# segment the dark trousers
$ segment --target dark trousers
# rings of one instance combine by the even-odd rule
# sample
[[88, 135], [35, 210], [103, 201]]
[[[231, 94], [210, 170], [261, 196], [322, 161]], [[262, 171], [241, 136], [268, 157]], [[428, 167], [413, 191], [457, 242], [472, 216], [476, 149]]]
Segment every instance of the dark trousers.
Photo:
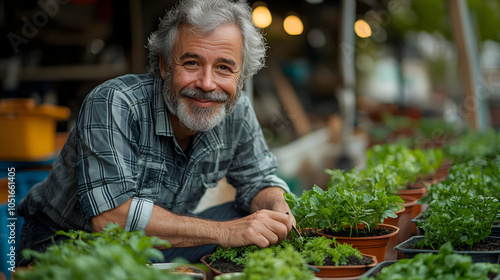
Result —
[[[17, 259], [17, 266], [27, 266], [31, 260], [26, 258], [21, 254], [22, 250], [28, 248], [36, 251], [43, 252], [50, 246], [68, 238], [64, 236], [56, 235], [53, 229], [59, 227], [49, 217], [42, 213], [39, 213], [32, 217], [25, 222], [22, 229]], [[201, 257], [212, 252], [215, 248], [217, 244], [212, 244], [203, 246], [184, 248], [170, 249], [162, 250], [165, 257], [164, 262], [170, 262], [178, 257], [183, 258], [191, 263], [199, 262]], [[202, 212], [195, 216], [202, 218], [220, 221], [235, 219], [248, 215], [234, 206], [234, 201], [230, 202], [215, 206]], [[157, 262], [160, 260], [151, 260]]]
[[[216, 249], [217, 244], [213, 244], [209, 245], [206, 245], [194, 247], [169, 249], [161, 250], [165, 258], [164, 262], [170, 262], [176, 258], [180, 257], [192, 263], [196, 263], [205, 255], [212, 253]], [[234, 206], [234, 201], [225, 203], [208, 209], [200, 213], [197, 217], [208, 219], [220, 221], [225, 221], [240, 218], [249, 214], [244, 212], [243, 212]], [[158, 260], [153, 260], [154, 262]]]

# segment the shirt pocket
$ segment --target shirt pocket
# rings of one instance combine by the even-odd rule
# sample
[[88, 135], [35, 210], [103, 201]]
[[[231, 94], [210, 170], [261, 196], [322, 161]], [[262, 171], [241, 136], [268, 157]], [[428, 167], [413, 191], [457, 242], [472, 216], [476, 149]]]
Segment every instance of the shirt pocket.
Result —
[[166, 179], [167, 167], [163, 161], [149, 161], [144, 164], [143, 170], [141, 176], [138, 181], [138, 193], [139, 197], [144, 198], [149, 198], [155, 201], [157, 196], [163, 187], [163, 183]]
[[225, 177], [226, 173], [225, 171], [214, 171], [216, 172], [211, 172], [203, 174], [200, 174], [201, 182], [202, 185], [206, 188], [212, 188], [216, 187], [218, 183], [221, 179]]

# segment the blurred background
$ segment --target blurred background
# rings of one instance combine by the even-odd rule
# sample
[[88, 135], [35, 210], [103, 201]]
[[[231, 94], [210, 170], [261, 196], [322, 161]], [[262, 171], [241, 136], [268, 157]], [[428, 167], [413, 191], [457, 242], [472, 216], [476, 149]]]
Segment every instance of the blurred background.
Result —
[[[296, 193], [315, 184], [322, 185], [329, 177], [323, 170], [335, 168], [350, 169], [363, 164], [366, 149], [375, 144], [405, 136], [407, 141], [417, 141], [420, 134], [416, 134], [415, 124], [419, 124], [418, 131], [434, 139], [424, 144], [438, 146], [447, 133], [466, 128], [481, 130], [500, 127], [500, 2], [496, 0], [270, 0], [266, 1], [247, 1], [254, 11], [254, 23], [262, 29], [268, 43], [267, 66], [244, 86], [252, 101], [267, 141], [280, 163], [279, 171]], [[85, 96], [97, 85], [108, 79], [127, 73], [145, 73], [149, 71], [146, 44], [149, 35], [155, 28], [166, 10], [177, 1], [127, 0], [0, 0], [0, 66], [1, 100], [12, 98], [33, 98], [36, 104], [51, 104], [69, 108], [69, 115], [56, 117], [57, 150], [72, 126]], [[3, 162], [36, 162], [40, 158], [24, 159], [2, 157]], [[50, 164], [51, 157], [40, 160]]]

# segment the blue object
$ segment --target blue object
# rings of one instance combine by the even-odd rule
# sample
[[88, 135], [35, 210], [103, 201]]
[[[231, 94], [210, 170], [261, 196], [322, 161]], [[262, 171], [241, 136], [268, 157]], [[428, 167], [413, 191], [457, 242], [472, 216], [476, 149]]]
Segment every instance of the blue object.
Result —
[[[44, 180], [48, 175], [50, 171], [19, 171], [16, 168], [16, 171], [11, 173], [15, 176], [11, 177], [15, 187], [12, 189], [16, 191], [11, 197], [12, 201], [2, 202], [0, 206], [0, 270], [10, 279], [10, 267], [15, 268], [15, 262], [17, 258], [17, 251], [24, 219], [17, 215], [17, 206], [20, 200], [25, 197], [30, 188], [35, 184]], [[4, 169], [8, 172], [8, 168]]]

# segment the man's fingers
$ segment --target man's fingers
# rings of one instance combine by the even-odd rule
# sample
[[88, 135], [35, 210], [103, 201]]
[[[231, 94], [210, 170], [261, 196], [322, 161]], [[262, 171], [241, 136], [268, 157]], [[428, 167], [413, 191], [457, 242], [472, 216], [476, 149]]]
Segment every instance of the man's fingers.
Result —
[[223, 236], [221, 245], [225, 247], [239, 247], [253, 244], [259, 247], [264, 248], [279, 243], [285, 239], [291, 229], [292, 222], [292, 218], [284, 213], [267, 210], [260, 210], [246, 217], [240, 219], [224, 222], [227, 231]]

